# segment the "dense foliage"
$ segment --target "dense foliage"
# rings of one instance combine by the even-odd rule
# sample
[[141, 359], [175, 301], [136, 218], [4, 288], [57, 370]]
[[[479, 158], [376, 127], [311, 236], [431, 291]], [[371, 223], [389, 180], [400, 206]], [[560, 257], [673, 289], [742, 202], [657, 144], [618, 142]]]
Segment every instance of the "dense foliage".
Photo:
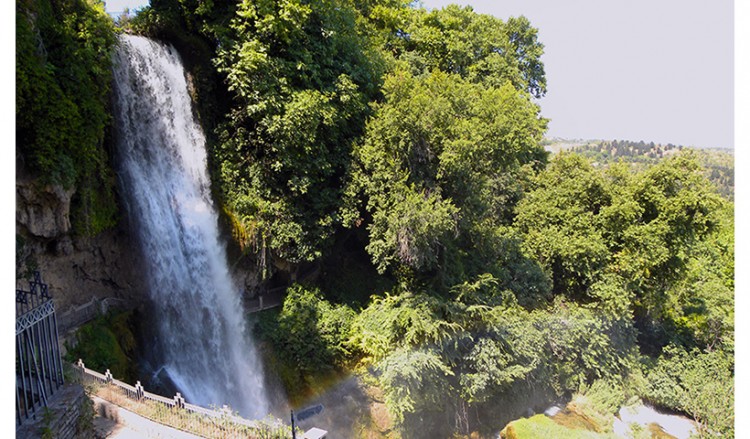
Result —
[[[530, 96], [543, 96], [547, 86], [540, 58], [543, 46], [537, 42], [536, 31], [524, 17], [504, 21], [455, 6], [428, 13], [397, 1], [352, 2], [344, 0], [274, 2], [254, 1], [237, 4], [194, 4], [187, 1], [159, 0], [131, 21], [133, 27], [155, 35], [167, 35], [166, 28], [177, 27], [215, 42], [213, 61], [231, 98], [224, 120], [215, 131], [214, 166], [225, 204], [244, 230], [242, 234], [262, 252], [270, 252], [292, 262], [319, 259], [330, 247], [335, 232], [360, 218], [356, 207], [361, 197], [376, 198], [372, 192], [362, 194], [361, 175], [352, 170], [369, 159], [367, 150], [379, 147], [377, 140], [360, 149], [363, 139], [377, 139], [383, 129], [399, 129], [388, 125], [388, 119], [424, 106], [429, 93], [443, 93], [444, 108], [434, 112], [435, 119], [456, 110], [472, 120], [459, 124], [444, 119], [445, 126], [426, 148], [428, 153], [446, 149], [445, 168], [447, 184], [470, 185], [471, 172], [481, 174], [486, 198], [514, 197], [519, 191], [505, 173], [490, 170], [491, 165], [501, 164], [504, 171], [512, 171], [532, 155], [541, 160], [543, 155], [537, 144], [546, 126]], [[488, 151], [496, 141], [504, 145], [482, 169], [461, 169], [459, 162], [470, 144], [481, 139]], [[413, 255], [415, 264], [430, 263], [434, 251]], [[417, 84], [425, 84], [408, 99], [396, 95]], [[372, 249], [380, 260], [392, 252], [392, 241], [382, 250]], [[368, 134], [368, 117], [380, 112], [371, 130], [375, 134]], [[417, 252], [437, 244], [415, 243]], [[484, 200], [487, 208], [500, 208], [495, 200]], [[491, 121], [484, 131], [472, 133], [473, 129]], [[484, 95], [479, 102], [470, 97], [479, 91]], [[405, 124], [419, 122], [416, 112]], [[444, 85], [455, 89], [449, 93], [439, 92]], [[438, 199], [425, 199], [425, 209]], [[460, 187], [450, 195], [461, 196]], [[382, 102], [383, 109], [369, 104]], [[450, 60], [461, 58], [460, 65]], [[445, 38], [448, 43], [435, 46]]]
[[382, 68], [374, 50], [357, 24], [359, 13], [350, 2], [321, 0], [313, 2], [243, 2], [229, 26], [229, 33], [216, 58], [217, 69], [226, 75], [228, 88], [232, 92], [234, 104], [225, 123], [219, 128], [220, 144], [217, 155], [228, 202], [249, 229], [250, 237], [265, 243], [277, 253], [292, 261], [317, 259], [339, 221], [337, 215], [353, 142], [360, 136], [368, 108], [367, 104], [377, 93]]
[[[588, 415], [611, 429], [612, 416], [628, 398], [635, 397], [691, 415], [702, 424], [701, 435], [733, 435], [733, 230], [732, 205], [710, 189], [693, 153], [683, 153], [634, 175], [624, 165], [598, 170], [577, 154], [556, 155], [547, 168], [531, 177], [509, 229], [519, 239], [521, 250], [540, 271], [539, 289], [551, 282], [552, 301], [543, 295], [521, 307], [520, 300], [529, 298], [528, 283], [511, 284], [488, 273], [458, 283], [444, 292], [414, 278], [416, 271], [395, 273], [401, 281], [388, 293], [376, 297], [360, 312], [347, 311], [348, 335], [340, 333], [330, 346], [346, 346], [349, 359], [370, 366], [384, 391], [385, 401], [396, 424], [410, 437], [428, 437], [451, 431], [466, 434], [482, 426], [499, 429], [512, 418], [512, 401], [527, 401], [527, 395], [540, 393], [548, 401], [583, 391], [589, 402]], [[284, 310], [303, 305], [295, 292], [286, 298]], [[501, 404], [510, 418], [498, 417], [496, 410]], [[278, 344], [284, 352], [292, 349]]]
[[66, 341], [66, 361], [74, 363], [83, 358], [87, 368], [98, 371], [110, 370], [114, 377], [129, 382], [134, 382], [138, 376], [135, 369], [133, 360], [137, 352], [136, 336], [133, 330], [137, 320], [133, 312], [123, 312], [119, 313], [110, 313], [84, 325], [76, 331], [75, 337], [69, 345]]
[[114, 199], [114, 181], [105, 144], [106, 132], [110, 122], [109, 99], [111, 76], [111, 52], [115, 42], [114, 24], [106, 13], [102, 2], [90, 0], [17, 0], [16, 5], [16, 159], [19, 170], [41, 179], [42, 184], [59, 184], [66, 188], [75, 188], [72, 222], [78, 233], [92, 235], [115, 224], [117, 211]]
[[489, 87], [497, 88], [509, 83], [517, 90], [525, 91], [535, 97], [542, 97], [546, 92], [546, 77], [541, 57], [544, 47], [537, 39], [537, 31], [525, 17], [511, 17], [505, 22], [493, 16], [475, 13], [471, 7], [449, 5], [444, 8], [430, 11], [416, 9], [407, 14], [400, 27], [396, 28], [394, 37], [389, 40], [385, 48], [407, 64], [414, 75], [439, 71], [458, 75], [472, 82], [481, 83]]
[[317, 371], [331, 369], [337, 366], [343, 366], [350, 353], [348, 340], [355, 311], [344, 305], [333, 305], [325, 299], [318, 289], [306, 289], [299, 285], [295, 285], [288, 290], [285, 302], [280, 314], [270, 321], [264, 321], [265, 331], [279, 348], [286, 361], [296, 364], [300, 379]]
[[[364, 192], [367, 202], [365, 210], [373, 216], [367, 249], [380, 272], [395, 264], [424, 272], [440, 268], [457, 277], [461, 276], [459, 263], [472, 270], [477, 264], [485, 267], [499, 256], [495, 247], [482, 245], [489, 240], [498, 240], [498, 228], [509, 223], [512, 206], [522, 191], [514, 178], [523, 164], [544, 159], [544, 153], [538, 144], [547, 122], [538, 117], [538, 108], [524, 93], [513, 88], [509, 82], [498, 89], [468, 82], [459, 76], [438, 71], [417, 78], [404, 71], [397, 71], [387, 77], [384, 87], [385, 102], [375, 107], [377, 113], [368, 124], [364, 143], [355, 150], [355, 159], [360, 167], [355, 174], [354, 187]], [[482, 253], [470, 255], [467, 248], [482, 248]]]

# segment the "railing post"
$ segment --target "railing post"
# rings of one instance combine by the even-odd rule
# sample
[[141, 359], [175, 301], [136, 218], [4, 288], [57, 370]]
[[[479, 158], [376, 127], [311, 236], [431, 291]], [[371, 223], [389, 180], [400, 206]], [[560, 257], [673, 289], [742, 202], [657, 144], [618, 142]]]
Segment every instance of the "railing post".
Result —
[[143, 387], [140, 381], [137, 381], [136, 386], [135, 384], [136, 394], [137, 400], [141, 401], [144, 397], [145, 392]]
[[77, 373], [81, 383], [82, 385], [86, 379], [85, 366], [84, 362], [79, 358], [75, 365], [74, 369], [75, 369]]
[[107, 383], [110, 384], [112, 383], [113, 379], [113, 377], [109, 369], [107, 369], [105, 373], [105, 378]]
[[292, 439], [296, 439], [295, 423], [295, 419], [294, 412], [295, 411], [291, 410], [291, 425], [292, 435]]
[[175, 406], [178, 408], [184, 409], [185, 407], [185, 401], [183, 397], [181, 396], [180, 392], [177, 392], [175, 398], [174, 396]]

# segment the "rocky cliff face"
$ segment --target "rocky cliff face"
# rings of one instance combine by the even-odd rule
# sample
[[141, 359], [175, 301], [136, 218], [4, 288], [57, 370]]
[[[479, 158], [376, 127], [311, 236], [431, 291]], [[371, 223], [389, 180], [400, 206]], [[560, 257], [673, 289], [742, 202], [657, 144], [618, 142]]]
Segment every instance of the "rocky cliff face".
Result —
[[136, 307], [145, 296], [145, 290], [137, 245], [128, 234], [126, 224], [93, 237], [79, 237], [72, 233], [70, 214], [71, 201], [74, 195], [74, 189], [66, 190], [60, 186], [40, 184], [32, 179], [18, 177], [16, 183], [17, 283], [19, 287], [28, 288], [23, 274], [30, 270], [39, 270], [45, 283], [49, 286], [58, 314], [64, 314], [96, 299], [117, 298], [119, 306]]

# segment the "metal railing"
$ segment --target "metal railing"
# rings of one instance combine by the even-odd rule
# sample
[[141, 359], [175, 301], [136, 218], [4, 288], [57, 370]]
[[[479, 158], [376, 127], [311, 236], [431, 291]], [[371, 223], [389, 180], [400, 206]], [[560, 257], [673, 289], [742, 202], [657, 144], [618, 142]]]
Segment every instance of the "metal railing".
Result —
[[34, 278], [29, 283], [29, 290], [16, 289], [16, 359], [15, 363], [16, 381], [16, 423], [20, 424], [28, 419], [35, 419], [40, 409], [47, 406], [49, 398], [64, 384], [63, 374], [54, 304], [49, 294], [48, 286], [42, 282], [39, 272], [34, 272]]
[[127, 304], [125, 300], [117, 298], [110, 298], [101, 299], [97, 298], [93, 298], [87, 303], [69, 308], [67, 311], [60, 313], [59, 319], [59, 331], [64, 334], [70, 330], [78, 327], [102, 315], [106, 315], [109, 310], [113, 308], [125, 308]]
[[292, 436], [291, 428], [277, 419], [270, 419], [259, 421], [250, 421], [235, 414], [226, 406], [220, 409], [210, 409], [185, 402], [179, 392], [171, 399], [145, 391], [140, 382], [133, 386], [113, 378], [109, 370], [103, 374], [86, 368], [81, 359], [73, 366], [78, 380], [83, 384], [90, 387], [95, 394], [105, 400], [157, 423], [208, 438], [241, 438], [274, 439], [288, 438]]

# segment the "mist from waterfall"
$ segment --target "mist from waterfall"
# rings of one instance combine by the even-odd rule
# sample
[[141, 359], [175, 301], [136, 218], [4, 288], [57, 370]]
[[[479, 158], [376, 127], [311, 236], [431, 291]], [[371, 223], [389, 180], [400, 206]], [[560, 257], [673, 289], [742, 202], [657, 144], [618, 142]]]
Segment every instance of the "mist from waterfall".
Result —
[[144, 275], [148, 281], [158, 332], [154, 348], [164, 370], [188, 402], [205, 406], [227, 404], [245, 417], [260, 418], [268, 414], [268, 402], [265, 394], [262, 366], [247, 330], [239, 290], [232, 280], [227, 264], [225, 250], [218, 233], [218, 216], [211, 197], [204, 135], [193, 115], [184, 68], [175, 49], [138, 36], [122, 35], [114, 58], [114, 72], [117, 166], [125, 208], [142, 249], [146, 267]]

